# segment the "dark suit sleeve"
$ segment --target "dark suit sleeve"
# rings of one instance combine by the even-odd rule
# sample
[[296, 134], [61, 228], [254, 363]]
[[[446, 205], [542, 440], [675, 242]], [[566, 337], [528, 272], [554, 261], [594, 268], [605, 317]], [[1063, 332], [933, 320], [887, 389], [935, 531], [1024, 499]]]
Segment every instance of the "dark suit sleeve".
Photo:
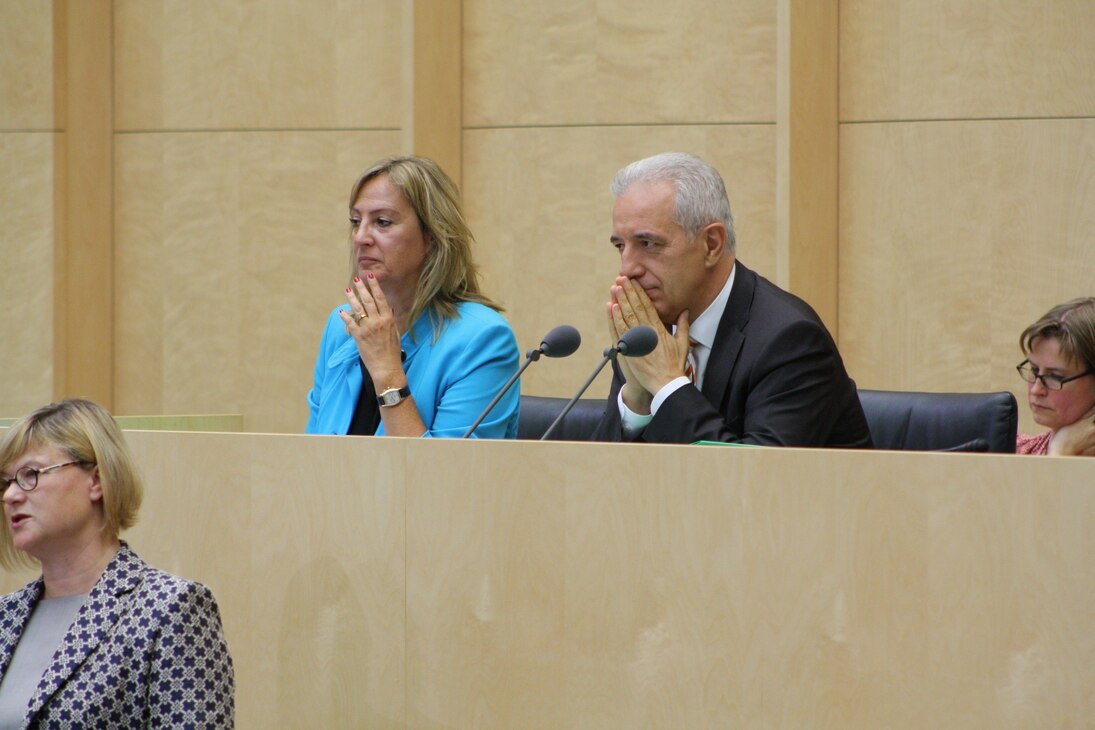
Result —
[[147, 706], [146, 727], [232, 728], [234, 724], [234, 676], [232, 663], [224, 637], [219, 613], [214, 597], [207, 587], [188, 581], [165, 611], [150, 669], [149, 700]]
[[845, 410], [838, 400], [845, 374], [832, 341], [820, 323], [799, 319], [781, 329], [753, 356], [737, 364], [745, 376], [732, 378], [730, 387], [741, 390], [727, 393], [727, 412], [721, 413], [696, 387], [686, 386], [673, 393], [662, 405], [642, 436], [645, 441], [665, 443], [690, 443], [702, 440], [761, 445], [810, 446], [823, 445], [835, 422]]
[[615, 442], [624, 441], [618, 403], [618, 393], [623, 384], [623, 380], [617, 363], [612, 361], [613, 377], [609, 395], [605, 405], [604, 414], [601, 420], [590, 439], [594, 441]]

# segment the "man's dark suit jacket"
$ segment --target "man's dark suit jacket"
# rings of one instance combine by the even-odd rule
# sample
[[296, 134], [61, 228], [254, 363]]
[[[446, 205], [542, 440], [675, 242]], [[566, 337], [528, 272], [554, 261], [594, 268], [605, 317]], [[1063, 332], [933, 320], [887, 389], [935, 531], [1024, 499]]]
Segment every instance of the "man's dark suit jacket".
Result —
[[[818, 447], [871, 447], [871, 437], [854, 382], [850, 379], [832, 337], [809, 305], [738, 263], [735, 279], [705, 370], [702, 391], [688, 384], [667, 398], [637, 441], [665, 443], [691, 443], [702, 440], [767, 445]], [[604, 415], [593, 440], [623, 441], [617, 397], [623, 378], [614, 362], [614, 379]]]

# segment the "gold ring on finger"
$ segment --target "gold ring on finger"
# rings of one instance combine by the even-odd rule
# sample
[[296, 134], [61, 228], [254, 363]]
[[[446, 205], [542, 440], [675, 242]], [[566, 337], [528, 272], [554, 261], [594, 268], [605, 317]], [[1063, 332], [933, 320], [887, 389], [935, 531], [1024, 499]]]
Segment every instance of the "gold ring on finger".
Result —
[[360, 324], [361, 320], [367, 317], [367, 315], [364, 311], [360, 313], [356, 313], [352, 316], [356, 324]]

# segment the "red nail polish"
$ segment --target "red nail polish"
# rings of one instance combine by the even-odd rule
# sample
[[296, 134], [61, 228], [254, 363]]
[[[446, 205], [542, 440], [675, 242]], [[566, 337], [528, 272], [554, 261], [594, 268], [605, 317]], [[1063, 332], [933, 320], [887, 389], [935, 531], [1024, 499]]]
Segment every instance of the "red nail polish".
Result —
[[360, 283], [360, 279], [359, 278], [355, 276], [354, 278], [354, 282], [356, 283]]
[[351, 290], [348, 286], [346, 289], [346, 293], [350, 294]]
[[367, 275], [369, 279], [374, 279], [374, 275], [371, 273], [370, 273]]

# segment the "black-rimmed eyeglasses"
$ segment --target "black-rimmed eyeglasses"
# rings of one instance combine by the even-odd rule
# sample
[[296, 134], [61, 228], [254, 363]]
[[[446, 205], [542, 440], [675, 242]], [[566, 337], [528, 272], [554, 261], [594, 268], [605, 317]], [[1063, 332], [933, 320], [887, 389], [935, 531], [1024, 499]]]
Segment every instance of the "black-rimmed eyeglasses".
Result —
[[1025, 360], [1015, 367], [1024, 381], [1031, 384], [1040, 380], [1042, 384], [1047, 390], [1058, 391], [1062, 390], [1065, 384], [1089, 375], [1095, 374], [1095, 370], [1089, 370], [1074, 376], [1066, 377], [1050, 374], [1041, 374], [1037, 368], [1031, 364], [1029, 360]]
[[39, 476], [71, 465], [93, 465], [93, 462], [75, 460], [45, 467], [40, 469], [35, 467], [25, 466], [19, 469], [13, 477], [0, 476], [0, 494], [6, 492], [9, 486], [14, 482], [24, 491], [32, 491], [37, 487]]

